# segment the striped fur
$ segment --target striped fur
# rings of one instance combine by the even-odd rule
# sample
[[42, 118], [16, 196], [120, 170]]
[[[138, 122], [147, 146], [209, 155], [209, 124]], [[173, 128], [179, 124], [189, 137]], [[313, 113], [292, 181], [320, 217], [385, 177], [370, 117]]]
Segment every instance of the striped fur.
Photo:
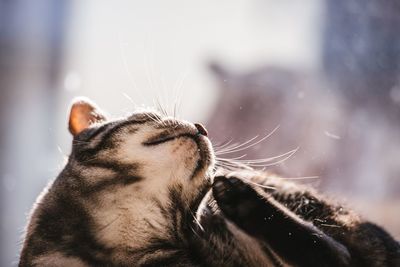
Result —
[[[69, 125], [74, 135], [72, 151], [67, 164], [62, 172], [44, 191], [35, 203], [26, 233], [19, 266], [193, 266], [392, 266], [398, 263], [398, 244], [384, 231], [363, 221], [351, 212], [327, 201], [311, 190], [279, 181], [265, 173], [247, 172], [229, 173], [213, 181], [214, 154], [204, 129], [191, 123], [174, 119], [152, 112], [136, 113], [122, 120], [106, 121], [104, 116], [85, 114], [77, 127]], [[246, 182], [248, 180], [256, 183], [275, 186], [275, 190], [261, 191]], [[262, 217], [265, 211], [281, 219], [267, 222]], [[307, 243], [313, 235], [319, 236], [320, 246], [312, 246]], [[295, 242], [285, 233], [295, 233], [302, 238]], [[314, 255], [318, 255], [315, 262], [308, 260]], [[96, 110], [94, 106], [88, 106], [91, 113]]]

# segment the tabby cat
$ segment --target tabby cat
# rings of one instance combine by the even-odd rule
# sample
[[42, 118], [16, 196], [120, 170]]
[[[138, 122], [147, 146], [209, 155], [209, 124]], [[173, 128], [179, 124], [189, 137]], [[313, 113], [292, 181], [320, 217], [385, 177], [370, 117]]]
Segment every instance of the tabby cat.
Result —
[[89, 100], [81, 98], [72, 103], [68, 127], [73, 135], [72, 151], [67, 164], [58, 177], [39, 197], [31, 214], [18, 266], [252, 266], [400, 266], [400, 248], [398, 243], [380, 227], [365, 221], [339, 205], [329, 202], [310, 189], [286, 182], [265, 173], [241, 170], [229, 173], [219, 169], [215, 175], [213, 148], [202, 125], [194, 124], [148, 111], [135, 113], [127, 118], [108, 121], [100, 110]]

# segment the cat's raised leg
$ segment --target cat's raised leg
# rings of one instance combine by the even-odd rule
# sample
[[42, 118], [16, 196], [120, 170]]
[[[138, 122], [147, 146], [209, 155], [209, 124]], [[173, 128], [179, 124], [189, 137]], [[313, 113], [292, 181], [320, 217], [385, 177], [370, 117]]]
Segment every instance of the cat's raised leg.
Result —
[[227, 178], [223, 176], [218, 176], [214, 178], [213, 189], [213, 194], [220, 208], [227, 218], [233, 222], [247, 233], [263, 242], [273, 249], [281, 258], [286, 260], [291, 264], [299, 266], [350, 266], [350, 255], [348, 251], [344, 246], [327, 235], [310, 223], [302, 220], [296, 215], [262, 191], [257, 189], [235, 177]]

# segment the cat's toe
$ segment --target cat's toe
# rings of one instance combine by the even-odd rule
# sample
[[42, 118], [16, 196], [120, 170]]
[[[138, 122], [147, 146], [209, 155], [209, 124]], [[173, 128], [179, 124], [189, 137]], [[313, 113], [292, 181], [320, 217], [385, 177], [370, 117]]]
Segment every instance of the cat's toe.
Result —
[[237, 193], [234, 187], [230, 181], [229, 180], [229, 179], [223, 176], [218, 176], [214, 178], [214, 182], [212, 187], [213, 195], [217, 202], [219, 206], [223, 211], [223, 212], [232, 213], [234, 212], [234, 208], [236, 204], [237, 198]]
[[250, 185], [237, 178], [233, 177], [228, 178], [223, 176], [218, 176], [214, 178], [213, 189], [213, 194], [222, 212], [229, 216], [241, 217], [245, 217], [248, 212], [254, 209], [257, 204], [258, 195]]

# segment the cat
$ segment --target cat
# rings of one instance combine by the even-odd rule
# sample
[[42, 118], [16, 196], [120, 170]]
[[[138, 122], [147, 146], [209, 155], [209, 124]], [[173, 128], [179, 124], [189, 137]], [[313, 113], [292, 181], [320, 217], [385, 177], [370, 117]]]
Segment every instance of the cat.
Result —
[[101, 110], [89, 99], [79, 98], [72, 103], [69, 119], [69, 129], [73, 136], [72, 150], [66, 165], [59, 175], [41, 194], [33, 208], [26, 231], [20, 258], [19, 266], [248, 266], [399, 266], [400, 245], [381, 228], [363, 220], [348, 210], [334, 203], [329, 202], [310, 189], [283, 181], [267, 173], [240, 169], [234, 172], [216, 168], [213, 148], [209, 140], [207, 131], [202, 125], [180, 120], [152, 111], [139, 111], [125, 118], [109, 121]]

